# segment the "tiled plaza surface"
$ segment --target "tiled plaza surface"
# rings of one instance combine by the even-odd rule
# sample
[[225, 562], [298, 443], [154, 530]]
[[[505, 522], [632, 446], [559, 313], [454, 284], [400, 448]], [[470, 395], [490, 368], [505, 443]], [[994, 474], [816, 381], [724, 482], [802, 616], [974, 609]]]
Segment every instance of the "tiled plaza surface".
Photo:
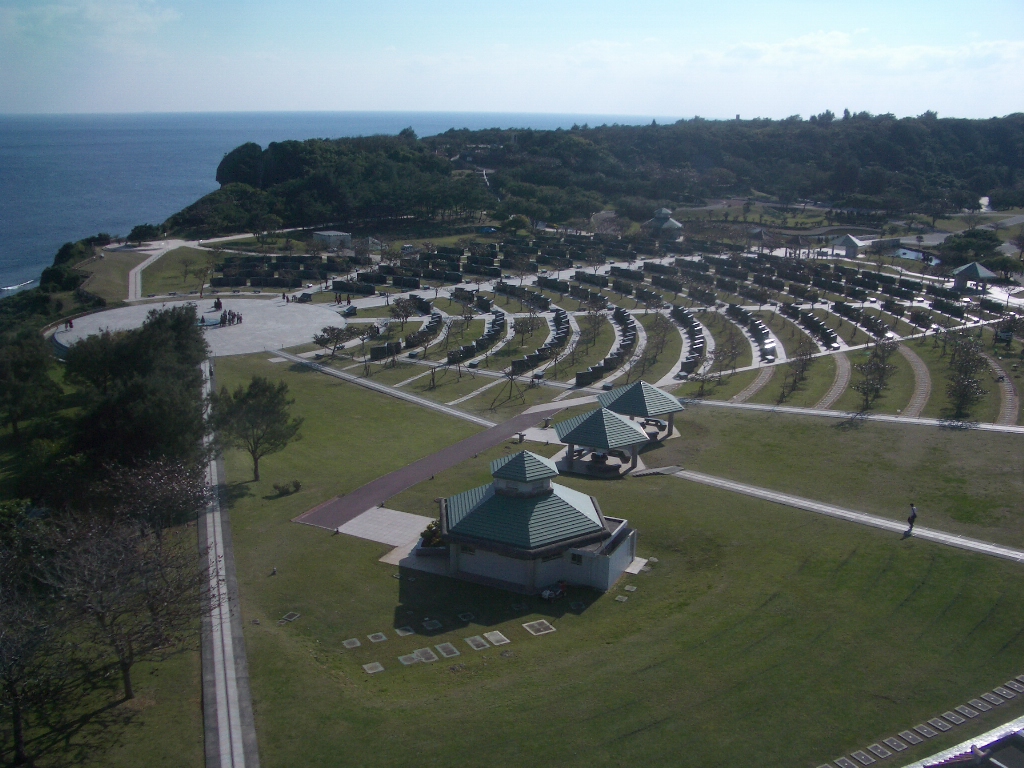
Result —
[[133, 329], [142, 325], [149, 311], [181, 306], [191, 303], [196, 305], [198, 314], [209, 324], [217, 324], [222, 311], [233, 311], [242, 315], [243, 323], [230, 326], [210, 325], [204, 333], [213, 357], [254, 353], [311, 343], [313, 335], [327, 325], [342, 326], [345, 322], [329, 305], [286, 303], [279, 298], [257, 299], [231, 299], [220, 296], [224, 310], [214, 310], [212, 297], [126, 306], [84, 316], [75, 320], [73, 329], [57, 331], [53, 336], [58, 343], [68, 346], [85, 337], [106, 330], [117, 331]]

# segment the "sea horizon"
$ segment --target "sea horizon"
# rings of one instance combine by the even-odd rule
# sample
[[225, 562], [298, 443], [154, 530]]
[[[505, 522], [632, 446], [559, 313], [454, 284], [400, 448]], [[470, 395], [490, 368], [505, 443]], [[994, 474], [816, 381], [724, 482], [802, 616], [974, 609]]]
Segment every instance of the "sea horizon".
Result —
[[674, 122], [680, 118], [652, 115], [494, 112], [352, 111], [153, 112], [93, 113], [0, 113], [0, 290], [33, 285], [63, 243], [103, 232], [124, 237], [135, 224], [158, 223], [216, 188], [215, 171], [223, 155], [249, 140], [264, 146], [274, 141], [394, 134], [409, 126], [420, 136], [432, 136], [454, 129], [514, 128], [548, 130], [583, 125], [640, 125], [652, 122]]

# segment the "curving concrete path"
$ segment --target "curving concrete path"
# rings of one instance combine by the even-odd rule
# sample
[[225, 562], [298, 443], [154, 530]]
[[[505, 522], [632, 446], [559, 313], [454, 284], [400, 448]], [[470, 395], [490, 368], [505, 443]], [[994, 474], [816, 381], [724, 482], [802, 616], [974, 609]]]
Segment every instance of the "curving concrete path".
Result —
[[1000, 410], [995, 423], [1002, 425], [1016, 425], [1019, 412], [1019, 398], [1015, 387], [1011, 378], [995, 358], [988, 354], [983, 355], [993, 371], [997, 379], [1002, 378], [998, 383], [1000, 390]]
[[836, 363], [836, 371], [833, 383], [822, 399], [813, 407], [817, 409], [828, 409], [840, 398], [849, 385], [851, 378], [851, 365], [846, 354], [840, 352], [833, 355]]
[[922, 359], [905, 344], [899, 344], [899, 351], [912, 367], [915, 380], [915, 386], [913, 394], [907, 406], [903, 411], [902, 415], [912, 419], [920, 416], [930, 396], [932, 387], [929, 369]]
[[745, 402], [755, 395], [769, 383], [775, 374], [776, 366], [764, 367], [754, 381], [743, 390], [733, 397], [729, 402], [740, 403]]

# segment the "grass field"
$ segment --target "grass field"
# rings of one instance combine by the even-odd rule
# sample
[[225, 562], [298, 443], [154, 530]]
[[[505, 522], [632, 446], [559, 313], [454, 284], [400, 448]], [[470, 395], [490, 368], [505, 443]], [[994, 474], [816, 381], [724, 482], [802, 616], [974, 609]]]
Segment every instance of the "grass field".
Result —
[[[798, 407], [814, 407], [831, 388], [835, 378], [836, 364], [832, 355], [815, 358], [806, 374], [806, 378], [795, 391], [788, 396], [783, 405]], [[748, 401], [752, 403], [777, 404], [787, 375], [792, 367], [786, 363], [777, 367], [776, 373], [766, 386]]]
[[[909, 403], [915, 389], [915, 380], [912, 367], [903, 356], [896, 351], [889, 360], [896, 369], [885, 392], [876, 400], [872, 408], [872, 412], [894, 414], [903, 410]], [[860, 410], [862, 403], [862, 396], [851, 387], [861, 379], [855, 368], [851, 373], [851, 385], [833, 405], [833, 409], [855, 412]], [[852, 366], [866, 362], [871, 354], [868, 349], [852, 351], [847, 353]]]
[[[714, 400], [728, 400], [743, 390], [755, 380], [761, 371], [755, 370], [751, 370], [731, 374], [727, 372], [723, 375], [721, 382], [716, 377], [705, 383], [703, 398]], [[690, 398], [699, 396], [701, 382], [687, 381], [676, 387], [672, 392], [678, 397]]]
[[[936, 347], [934, 337], [926, 337], [923, 344], [917, 341], [911, 342], [910, 348], [918, 354], [929, 368], [932, 384], [931, 395], [922, 413], [923, 417], [941, 418], [951, 415], [951, 408], [946, 389], [947, 384], [948, 354], [943, 357], [941, 341]], [[970, 416], [971, 421], [992, 422], [998, 417], [1000, 398], [1000, 393], [990, 369], [986, 366], [981, 375], [982, 382], [987, 392], [974, 407]]]
[[[391, 578], [399, 570], [376, 562], [388, 547], [292, 524], [293, 515], [429, 449], [421, 438], [425, 420], [444, 425], [440, 418], [361, 390], [311, 374], [283, 371], [311, 432], [266, 463], [262, 482], [248, 483], [248, 464], [235, 452], [226, 457], [233, 492], [232, 521], [262, 762], [266, 767], [331, 764], [341, 755], [358, 766], [521, 764], [600, 766], [630, 763], [732, 766], [754, 755], [761, 766], [813, 766], [921, 722], [1021, 672], [1024, 596], [1020, 567], [663, 477], [609, 481], [563, 478], [561, 482], [596, 496], [606, 513], [625, 515], [640, 532], [640, 554], [659, 558], [651, 572], [627, 578], [606, 597], [580, 589], [554, 604], [418, 573]], [[841, 430], [827, 420], [732, 412], [695, 405], [678, 420], [683, 436], [645, 454], [648, 465], [678, 464], [900, 517], [906, 501], [889, 499], [893, 488], [916, 492], [923, 523], [997, 538], [1006, 529], [1019, 533], [1020, 466], [997, 469], [1009, 454], [1019, 457], [1018, 437], [872, 424]], [[391, 507], [432, 516], [436, 498], [485, 482], [487, 461], [514, 446], [501, 446], [390, 500]], [[396, 656], [448, 640], [463, 652], [456, 660], [402, 668]], [[217, 375], [229, 386], [268, 365], [255, 357], [220, 362]], [[505, 648], [472, 653], [461, 638], [496, 628], [513, 641]], [[366, 452], [374, 434], [398, 429], [413, 440], [394, 451]], [[397, 638], [391, 629], [431, 617], [444, 625], [434, 636]], [[967, 726], [975, 734], [1024, 711], [1015, 701]], [[960, 728], [903, 755], [904, 763], [967, 737]], [[559, 631], [534, 639], [519, 624], [538, 616], [548, 618]], [[293, 496], [272, 499], [271, 484], [301, 477], [304, 490]], [[359, 666], [370, 661], [383, 662], [386, 672], [370, 677]], [[992, 519], [982, 512], [985, 502], [1009, 507]], [[275, 620], [291, 609], [303, 617], [281, 627]], [[363, 637], [363, 647], [345, 651], [342, 640]], [[390, 638], [377, 646], [364, 639], [378, 630]], [[410, 415], [418, 422], [412, 430], [398, 423]], [[469, 624], [456, 618], [464, 610], [476, 615]], [[582, 600], [585, 610], [569, 611], [571, 600]]]
[[[759, 317], [771, 330], [782, 344], [788, 357], [794, 357], [801, 338], [810, 338], [807, 333], [794, 323], [780, 314], [765, 310], [752, 313]], [[816, 350], [817, 346], [811, 347]]]
[[[206, 277], [207, 269], [215, 263], [216, 257], [213, 252], [186, 247], [181, 247], [168, 252], [141, 272], [141, 291], [143, 295], [162, 295], [172, 292], [184, 293], [192, 290], [199, 291]], [[188, 269], [186, 276], [186, 265]]]
[[579, 345], [574, 363], [569, 357], [563, 358], [546, 372], [546, 378], [563, 381], [572, 381], [575, 377], [577, 371], [585, 371], [591, 366], [600, 362], [611, 352], [615, 341], [615, 334], [611, 322], [606, 319], [603, 319], [598, 332], [588, 350]]
[[102, 258], [98, 257], [79, 264], [76, 268], [89, 275], [82, 287], [86, 290], [103, 298], [110, 303], [126, 301], [128, 290], [128, 273], [146, 259], [146, 255], [132, 252], [102, 251]]

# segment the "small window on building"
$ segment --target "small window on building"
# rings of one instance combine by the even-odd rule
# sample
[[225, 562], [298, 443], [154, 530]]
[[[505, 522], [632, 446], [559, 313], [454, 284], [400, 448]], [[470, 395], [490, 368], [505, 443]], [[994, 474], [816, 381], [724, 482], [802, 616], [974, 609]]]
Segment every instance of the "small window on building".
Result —
[[571, 560], [574, 565], [582, 565], [583, 559], [582, 554], [571, 554]]
[[469, 555], [475, 554], [475, 548], [469, 545], [462, 544], [460, 549], [463, 554], [471, 554]]

